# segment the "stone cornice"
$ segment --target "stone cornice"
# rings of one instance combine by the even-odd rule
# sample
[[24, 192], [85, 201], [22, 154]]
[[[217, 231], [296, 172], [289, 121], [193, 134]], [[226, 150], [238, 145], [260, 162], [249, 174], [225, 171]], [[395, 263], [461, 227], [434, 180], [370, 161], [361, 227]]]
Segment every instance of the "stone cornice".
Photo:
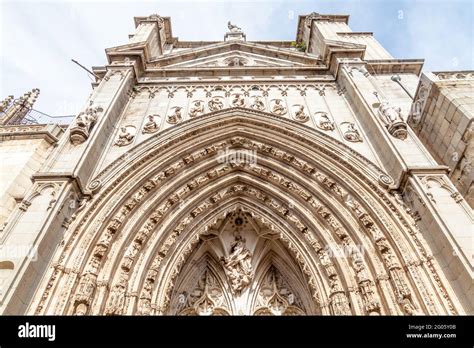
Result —
[[419, 175], [436, 174], [443, 175], [443, 174], [447, 175], [449, 172], [449, 167], [442, 165], [433, 165], [435, 166], [417, 167], [408, 167], [402, 174], [399, 181], [398, 187], [403, 188], [405, 187], [407, 183], [409, 178], [415, 175]]
[[368, 69], [369, 73], [385, 74], [396, 73], [412, 73], [418, 76], [420, 75], [424, 64], [424, 59], [384, 59], [382, 60], [367, 60]]
[[0, 140], [5, 141], [5, 140], [24, 139], [44, 139], [49, 143], [53, 145], [57, 143], [59, 139], [64, 132], [64, 130], [61, 126], [52, 124], [51, 125], [42, 124], [38, 125], [0, 125]]
[[69, 172], [56, 172], [58, 173], [50, 172], [38, 172], [32, 175], [32, 179], [35, 181], [39, 181], [54, 182], [60, 181], [71, 182], [75, 183], [82, 195], [90, 195], [91, 193], [86, 190], [79, 177], [75, 176]]
[[233, 79], [232, 76], [227, 76], [230, 78], [223, 79], [223, 77], [218, 77], [201, 79], [201, 78], [185, 80], [169, 79], [165, 78], [161, 79], [147, 76], [142, 77], [138, 81], [140, 85], [163, 86], [173, 85], [174, 86], [208, 86], [209, 84], [218, 85], [243, 85], [250, 86], [261, 85], [274, 86], [295, 84], [304, 85], [311, 85], [317, 83], [328, 83], [335, 82], [334, 75], [328, 74], [321, 70], [316, 72], [311, 78], [296, 77], [281, 79], [276, 79], [271, 76], [262, 76], [257, 79], [256, 78], [248, 79], [243, 79], [239, 78]]
[[461, 80], [474, 80], [474, 73], [473, 69], [468, 71], [454, 71], [436, 72], [432, 72], [432, 76], [434, 76], [436, 80], [440, 81], [451, 80], [455, 80], [459, 82]]
[[173, 63], [178, 59], [181, 62], [188, 59], [191, 60], [201, 56], [204, 57], [219, 53], [238, 50], [245, 52], [262, 54], [282, 59], [293, 60], [297, 62], [313, 65], [318, 64], [319, 61], [313, 56], [308, 54], [296, 51], [292, 51], [287, 48], [280, 48], [270, 45], [265, 45], [255, 42], [229, 42], [219, 42], [215, 44], [192, 49], [186, 51], [169, 54], [149, 62], [151, 64], [155, 64], [162, 67]]

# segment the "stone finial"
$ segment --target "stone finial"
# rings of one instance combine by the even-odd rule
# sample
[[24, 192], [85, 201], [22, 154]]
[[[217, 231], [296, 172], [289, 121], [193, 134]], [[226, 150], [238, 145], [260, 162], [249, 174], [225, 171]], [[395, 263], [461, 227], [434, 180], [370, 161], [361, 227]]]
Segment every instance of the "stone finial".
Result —
[[34, 104], [38, 97], [40, 93], [40, 91], [38, 88], [34, 88], [29, 92], [25, 93], [22, 97], [21, 96], [16, 104], [24, 105], [25, 106], [29, 108], [33, 107]]
[[14, 98], [14, 96], [12, 95], [8, 95], [0, 104], [0, 112], [6, 112], [8, 109]]
[[[40, 91], [38, 88], [35, 88], [30, 91], [26, 93], [15, 101], [13, 103], [8, 109], [8, 104], [5, 104], [5, 107], [9, 110], [4, 110], [7, 114], [2, 120], [2, 124], [17, 123], [21, 121], [28, 113], [32, 108], [39, 95]], [[10, 102], [14, 97], [10, 96], [1, 103], [0, 110], [8, 100], [11, 97]]]

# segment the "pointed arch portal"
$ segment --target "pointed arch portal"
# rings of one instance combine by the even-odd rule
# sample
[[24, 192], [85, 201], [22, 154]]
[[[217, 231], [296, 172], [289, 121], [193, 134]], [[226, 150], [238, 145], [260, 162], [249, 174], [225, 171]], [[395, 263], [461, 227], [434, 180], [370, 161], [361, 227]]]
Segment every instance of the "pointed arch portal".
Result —
[[39, 300], [31, 305], [30, 312], [38, 314], [173, 315], [240, 315], [369, 314], [449, 314], [460, 312], [448, 284], [411, 217], [389, 192], [392, 181], [380, 168], [340, 142], [297, 122], [254, 110], [231, 108], [198, 117], [156, 134], [117, 159], [90, 182], [91, 198], [83, 204], [72, 222], [41, 286]]

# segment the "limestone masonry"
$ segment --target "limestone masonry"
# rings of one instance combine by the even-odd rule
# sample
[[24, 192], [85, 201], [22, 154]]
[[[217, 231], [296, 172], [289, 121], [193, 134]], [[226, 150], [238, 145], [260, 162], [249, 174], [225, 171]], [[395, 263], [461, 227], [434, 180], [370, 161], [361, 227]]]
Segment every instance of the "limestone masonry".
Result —
[[28, 116], [40, 91], [35, 89], [19, 98], [7, 97], [0, 105], [0, 314], [75, 315], [360, 315], [474, 314], [473, 146], [474, 71], [421, 73], [423, 60], [393, 58], [369, 32], [352, 32], [348, 25], [349, 16], [312, 13], [299, 18], [295, 41], [252, 41], [238, 25], [230, 22], [222, 29], [223, 41], [182, 41], [172, 35], [171, 18], [157, 15], [135, 18], [136, 31], [124, 45], [106, 49], [108, 65], [92, 68], [97, 78], [82, 111], [70, 122], [38, 122]]

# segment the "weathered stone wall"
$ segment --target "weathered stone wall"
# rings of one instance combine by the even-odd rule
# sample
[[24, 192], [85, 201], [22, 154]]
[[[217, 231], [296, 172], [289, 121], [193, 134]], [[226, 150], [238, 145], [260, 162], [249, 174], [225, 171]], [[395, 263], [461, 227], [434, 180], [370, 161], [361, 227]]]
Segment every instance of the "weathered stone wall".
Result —
[[33, 184], [31, 178], [33, 174], [39, 171], [54, 148], [54, 146], [60, 136], [64, 133], [63, 129], [55, 125], [43, 125], [39, 126], [31, 125], [14, 125], [10, 126], [0, 126], [0, 161], [1, 165], [0, 178], [0, 227], [4, 224], [10, 214], [16, 206], [24, 199], [26, 194]]
[[438, 163], [449, 166], [450, 172], [449, 176], [456, 187], [472, 207], [474, 207], [474, 192], [473, 185], [474, 173], [472, 169], [474, 162], [474, 141], [472, 135], [474, 131], [473, 121], [474, 115], [474, 76], [472, 72], [459, 72], [457, 73], [428, 73], [423, 76], [416, 98], [414, 113], [410, 118], [410, 123], [422, 142]]

